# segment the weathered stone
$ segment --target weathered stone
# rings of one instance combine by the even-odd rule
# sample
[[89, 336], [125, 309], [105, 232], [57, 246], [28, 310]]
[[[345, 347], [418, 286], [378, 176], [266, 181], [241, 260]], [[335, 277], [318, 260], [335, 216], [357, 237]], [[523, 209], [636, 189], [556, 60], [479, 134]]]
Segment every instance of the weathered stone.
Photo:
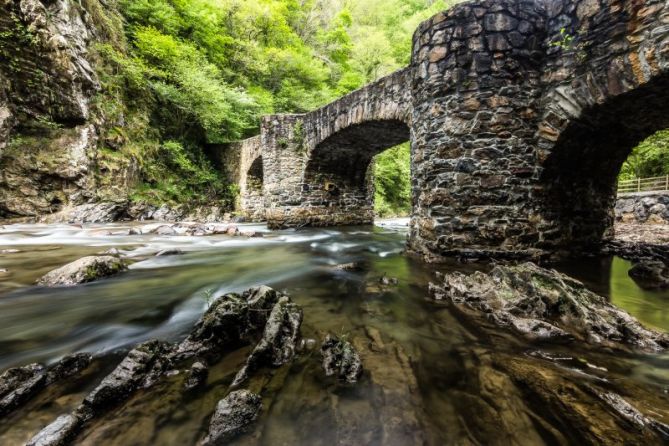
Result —
[[510, 31], [515, 29], [518, 23], [516, 19], [510, 16], [503, 13], [492, 13], [485, 16], [484, 25], [485, 30], [491, 32], [497, 32]]
[[335, 336], [327, 335], [327, 336], [321, 347], [322, 362], [322, 366], [326, 376], [336, 376], [338, 381], [350, 384], [355, 384], [362, 374], [363, 370], [362, 364], [359, 355], [351, 343], [345, 340], [341, 340]]
[[669, 288], [669, 268], [664, 262], [656, 260], [641, 260], [632, 267], [629, 272], [629, 276], [633, 278], [641, 287], [648, 289], [665, 288]]
[[249, 356], [245, 364], [237, 374], [230, 387], [236, 388], [245, 382], [251, 373], [266, 365], [278, 367], [289, 362], [294, 358], [298, 345], [303, 314], [300, 308], [286, 296], [281, 296], [274, 306], [266, 322], [263, 334], [259, 342]]
[[111, 256], [88, 256], [75, 261], [48, 273], [38, 280], [38, 284], [44, 286], [69, 286], [91, 282], [106, 277], [110, 277], [127, 270], [127, 266], [125, 262], [117, 257]]
[[199, 444], [201, 446], [215, 446], [227, 444], [232, 440], [244, 433], [253, 422], [257, 419], [262, 408], [262, 402], [261, 397], [246, 390], [239, 390], [232, 392], [218, 403], [216, 410], [211, 419], [208, 434]]
[[581, 283], [555, 271], [542, 268], [530, 263], [516, 266], [497, 266], [488, 274], [479, 272], [469, 275], [454, 273], [443, 276], [443, 284], [431, 285], [431, 293], [438, 300], [448, 299], [466, 313], [483, 317], [497, 325], [510, 328], [531, 339], [567, 341], [575, 339], [617, 348], [630, 348], [655, 352], [664, 351], [669, 345], [669, 339], [667, 335], [644, 328], [636, 319], [611, 304], [604, 298], [590, 291]]
[[192, 390], [201, 387], [205, 385], [207, 380], [209, 371], [207, 366], [202, 362], [198, 361], [193, 364], [189, 370], [187, 378], [184, 384], [185, 390]]

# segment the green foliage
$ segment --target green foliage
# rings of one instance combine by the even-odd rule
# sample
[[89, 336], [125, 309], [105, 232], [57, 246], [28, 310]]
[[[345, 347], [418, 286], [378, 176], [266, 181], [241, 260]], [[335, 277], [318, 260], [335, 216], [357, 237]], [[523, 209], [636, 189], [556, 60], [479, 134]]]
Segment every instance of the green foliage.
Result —
[[377, 156], [374, 161], [375, 195], [375, 211], [378, 216], [385, 217], [408, 216], [411, 210], [410, 158], [410, 147], [408, 142], [388, 150]]
[[619, 180], [630, 180], [638, 178], [654, 177], [669, 174], [669, 130], [664, 130], [656, 133], [645, 140], [636, 147], [623, 165], [619, 176]]
[[[108, 43], [97, 48], [101, 58], [109, 63], [101, 74], [103, 90], [95, 105], [111, 124], [105, 139], [122, 148], [124, 156], [136, 159], [142, 168], [142, 183], [133, 194], [133, 199], [172, 202], [219, 200], [232, 203], [236, 191], [224, 183], [203, 154], [205, 145], [242, 139], [257, 132], [260, 116], [272, 113], [292, 113], [310, 111], [397, 69], [408, 64], [411, 51], [411, 37], [418, 23], [458, 0], [117, 0], [125, 22], [125, 39], [107, 39]], [[408, 208], [408, 150], [407, 146], [382, 154], [377, 163], [377, 198], [382, 214], [404, 214]], [[116, 30], [117, 21], [105, 16], [95, 0], [85, 0], [85, 6], [106, 29]], [[304, 137], [302, 127], [296, 127], [293, 134], [299, 150]]]

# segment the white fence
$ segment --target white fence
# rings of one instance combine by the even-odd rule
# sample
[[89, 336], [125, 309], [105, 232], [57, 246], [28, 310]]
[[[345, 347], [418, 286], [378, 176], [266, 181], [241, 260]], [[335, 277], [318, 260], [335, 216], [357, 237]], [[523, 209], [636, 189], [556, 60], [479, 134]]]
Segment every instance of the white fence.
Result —
[[618, 194], [644, 192], [669, 191], [669, 175], [659, 177], [641, 178], [637, 179], [621, 181], [618, 184]]

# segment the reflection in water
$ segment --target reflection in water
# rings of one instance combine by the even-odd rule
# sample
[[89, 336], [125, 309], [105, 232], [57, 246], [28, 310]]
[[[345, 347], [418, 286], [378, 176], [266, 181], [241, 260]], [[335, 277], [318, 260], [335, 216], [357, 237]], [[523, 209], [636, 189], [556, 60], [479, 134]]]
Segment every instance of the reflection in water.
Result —
[[[528, 416], [528, 409], [514, 406], [521, 397], [507, 390], [494, 365], [496, 357], [526, 357], [525, 352], [537, 348], [506, 332], [484, 330], [462, 320], [448, 309], [427, 300], [427, 287], [436, 269], [401, 255], [407, 230], [401, 222], [374, 228], [310, 229], [266, 233], [263, 239], [142, 235], [127, 236], [129, 226], [118, 224], [82, 228], [64, 225], [44, 226], [7, 226], [0, 230], [0, 249], [17, 249], [21, 252], [0, 254], [0, 267], [9, 271], [0, 277], [0, 369], [35, 361], [50, 362], [76, 350], [98, 353], [100, 377], [119, 360], [107, 354], [153, 337], [173, 341], [185, 336], [213, 298], [263, 283], [288, 293], [305, 310], [304, 336], [321, 340], [328, 331], [350, 338], [364, 354], [367, 377], [353, 389], [336, 388], [322, 376], [315, 353], [299, 359], [291, 368], [268, 375], [264, 393], [266, 410], [259, 422], [258, 444], [421, 444], [508, 444], [523, 438], [523, 444], [541, 444], [548, 434], [534, 425], [540, 406]], [[104, 427], [82, 434], [80, 444], [193, 444], [245, 355], [245, 349], [233, 353], [211, 370], [208, 389], [200, 399], [180, 400], [181, 374], [160, 385], [160, 402], [139, 396], [107, 419]], [[669, 331], [669, 318], [665, 313], [667, 292], [644, 292], [626, 275], [630, 265], [621, 259], [593, 259], [558, 266], [646, 323]], [[80, 287], [47, 289], [29, 286], [46, 271], [83, 256], [116, 247], [135, 262], [127, 274]], [[669, 366], [664, 356], [631, 358], [585, 348], [578, 355], [608, 370], [612, 382], [661, 390], [669, 386]], [[35, 405], [37, 413], [0, 422], [0, 445], [22, 444], [50, 420], [74, 407], [94, 381], [87, 381], [63, 394], [55, 405]], [[503, 398], [514, 421], [507, 432], [496, 431], [485, 412], [499, 403], [494, 398]], [[354, 261], [367, 265], [364, 272], [341, 271], [333, 266]], [[156, 251], [179, 247], [185, 255], [154, 258]], [[383, 275], [400, 279], [397, 287], [379, 285]], [[557, 346], [539, 346], [559, 354], [577, 354]], [[463, 266], [445, 265], [437, 268], [446, 271]]]

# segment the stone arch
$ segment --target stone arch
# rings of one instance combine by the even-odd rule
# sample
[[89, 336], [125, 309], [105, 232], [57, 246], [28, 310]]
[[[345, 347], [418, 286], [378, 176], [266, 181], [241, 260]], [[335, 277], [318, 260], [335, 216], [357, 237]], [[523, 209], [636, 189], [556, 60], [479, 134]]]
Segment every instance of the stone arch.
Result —
[[[615, 205], [617, 178], [622, 165], [637, 144], [657, 131], [669, 128], [669, 30], [661, 18], [669, 16], [669, 3], [626, 2], [622, 7], [614, 2], [584, 2], [562, 1], [547, 12], [553, 17], [548, 38], [549, 42], [559, 41], [558, 33], [572, 33], [575, 40], [569, 47], [548, 52], [545, 73], [544, 111], [538, 129], [538, 154], [539, 175], [536, 199], [541, 218], [540, 247], [551, 251], [576, 251], [588, 249], [613, 235], [613, 209]], [[575, 4], [575, 12], [568, 9]]]
[[347, 127], [330, 136], [315, 146], [311, 153], [304, 172], [303, 187], [303, 202], [311, 208], [310, 225], [372, 224], [374, 218], [373, 199], [374, 193], [371, 169], [373, 158], [387, 149], [408, 141], [410, 137], [410, 129], [406, 123], [397, 119], [388, 120], [372, 120]]
[[604, 238], [610, 238], [613, 234], [613, 211], [616, 199], [617, 177], [624, 162], [636, 145], [657, 131], [669, 128], [669, 74], [655, 79], [626, 93], [609, 98], [602, 103], [584, 110], [577, 119], [571, 120], [562, 131], [541, 165], [542, 171], [539, 180], [541, 193], [538, 198], [543, 219], [551, 223], [552, 228], [544, 231], [542, 248], [573, 250], [590, 249]]

